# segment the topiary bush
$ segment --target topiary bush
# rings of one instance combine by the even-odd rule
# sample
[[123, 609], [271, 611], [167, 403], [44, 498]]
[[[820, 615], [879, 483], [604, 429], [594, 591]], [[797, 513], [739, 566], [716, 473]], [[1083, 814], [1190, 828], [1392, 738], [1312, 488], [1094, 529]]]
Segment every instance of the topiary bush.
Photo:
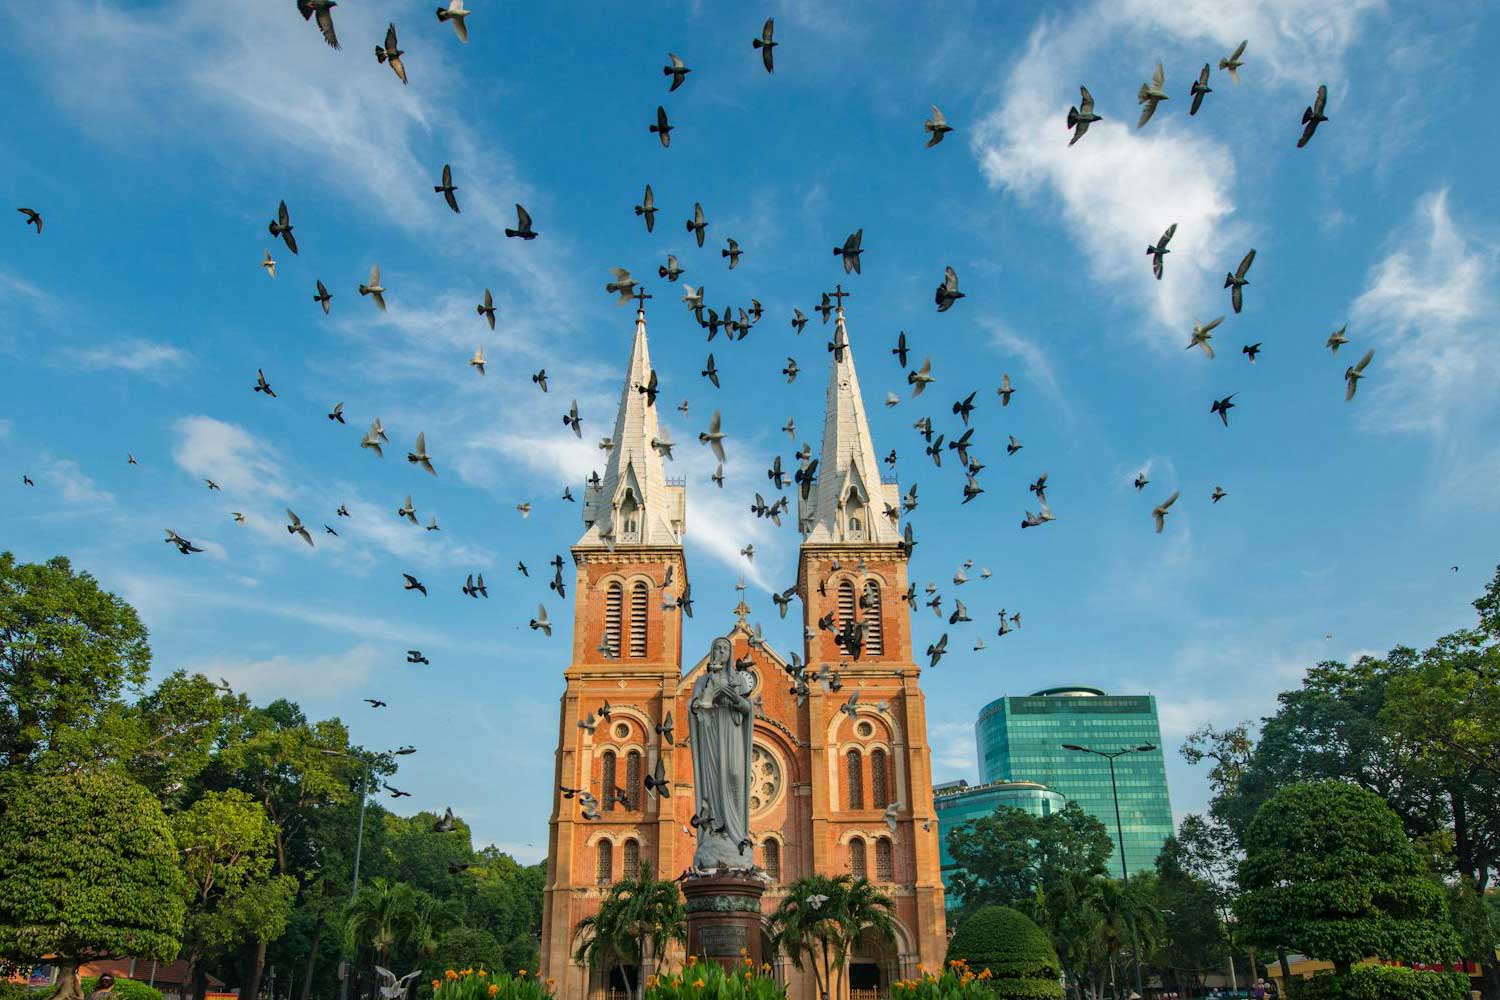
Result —
[[[162, 993], [146, 983], [122, 977], [116, 977], [112, 993], [115, 1000], [162, 1000]], [[97, 987], [98, 976], [91, 976], [81, 979], [81, 987], [86, 998]]]
[[1297, 1000], [1467, 1000], [1470, 993], [1469, 977], [1461, 973], [1446, 973], [1416, 970], [1404, 967], [1377, 965], [1363, 965], [1352, 968], [1347, 974], [1323, 973], [1297, 985]]
[[978, 910], [959, 926], [949, 945], [948, 960], [950, 966], [972, 971], [977, 977], [989, 973], [987, 986], [996, 996], [1018, 1000], [1061, 1000], [1060, 962], [1045, 933], [1025, 915], [1009, 907], [991, 906]]

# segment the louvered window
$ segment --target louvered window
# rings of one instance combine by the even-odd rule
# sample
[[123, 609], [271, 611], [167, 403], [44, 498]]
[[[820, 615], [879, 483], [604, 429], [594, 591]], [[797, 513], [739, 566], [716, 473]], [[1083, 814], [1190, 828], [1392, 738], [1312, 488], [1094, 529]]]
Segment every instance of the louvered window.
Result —
[[626, 880], [632, 880], [639, 877], [640, 869], [640, 850], [638, 840], [628, 839], [624, 842], [622, 854], [622, 878]]
[[855, 592], [853, 582], [845, 580], [838, 585], [838, 623], [841, 629], [848, 623], [855, 620]]
[[763, 844], [763, 867], [772, 882], [778, 884], [781, 880], [781, 869], [780, 846], [779, 842], [773, 839], [766, 839]]
[[632, 750], [627, 753], [626, 775], [624, 789], [630, 803], [627, 808], [634, 810], [640, 809], [643, 802], [641, 783], [642, 779], [642, 758], [639, 751]]
[[877, 839], [875, 843], [876, 863], [876, 881], [881, 882], [894, 882], [892, 841], [888, 838], [882, 837]]
[[606, 839], [601, 839], [596, 846], [596, 880], [598, 885], [610, 885], [613, 880], [613, 869], [612, 842]]
[[646, 656], [647, 644], [647, 617], [649, 605], [649, 593], [647, 585], [643, 582], [638, 582], [633, 588], [631, 598], [630, 646], [630, 656], [634, 658], [642, 658]]
[[870, 760], [871, 782], [871, 794], [872, 807], [884, 809], [889, 803], [886, 752], [879, 747], [871, 751]]
[[616, 777], [617, 765], [616, 754], [612, 751], [605, 751], [602, 757], [601, 791], [604, 801], [604, 810], [613, 811], [615, 807], [614, 791], [616, 787]]
[[872, 580], [866, 582], [863, 589], [862, 607], [863, 613], [862, 618], [865, 623], [864, 644], [864, 652], [868, 655], [883, 655], [883, 624], [880, 589], [877, 583]]
[[848, 845], [849, 871], [856, 878], [867, 878], [867, 854], [865, 841], [861, 838], [855, 836]]
[[620, 583], [611, 583], [607, 589], [606, 598], [604, 644], [609, 658], [616, 658], [620, 656], [623, 603], [623, 589]]
[[851, 810], [864, 809], [864, 795], [861, 753], [855, 749], [850, 749], [847, 753], [847, 807]]

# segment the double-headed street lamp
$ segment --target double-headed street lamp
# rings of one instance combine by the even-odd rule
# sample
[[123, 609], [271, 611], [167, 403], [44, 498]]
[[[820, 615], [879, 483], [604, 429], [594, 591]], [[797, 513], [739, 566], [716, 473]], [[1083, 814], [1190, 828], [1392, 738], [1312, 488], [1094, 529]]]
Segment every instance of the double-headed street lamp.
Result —
[[[356, 849], [353, 862], [351, 901], [358, 892], [364, 823], [368, 794], [369, 779], [374, 765], [378, 760], [388, 762], [397, 757], [416, 753], [416, 747], [403, 746], [396, 749], [369, 755], [354, 754], [328, 749], [321, 750], [322, 755], [360, 761], [364, 765], [361, 771], [360, 792], [360, 805], [357, 832]], [[347, 970], [340, 981], [340, 1000], [347, 1000], [349, 984]]]
[[[1148, 743], [1133, 747], [1126, 747], [1110, 753], [1074, 744], [1063, 744], [1062, 748], [1069, 751], [1085, 753], [1104, 758], [1108, 761], [1117, 831], [1117, 835], [1122, 872], [1122, 881], [1128, 885], [1128, 866], [1125, 851], [1115, 769], [1115, 759], [1133, 753], [1144, 753], [1156, 750], [1157, 746]], [[1138, 944], [1135, 931], [1134, 921], [1131, 920], [1132, 946], [1135, 962], [1135, 993], [1143, 995], [1143, 985]]]

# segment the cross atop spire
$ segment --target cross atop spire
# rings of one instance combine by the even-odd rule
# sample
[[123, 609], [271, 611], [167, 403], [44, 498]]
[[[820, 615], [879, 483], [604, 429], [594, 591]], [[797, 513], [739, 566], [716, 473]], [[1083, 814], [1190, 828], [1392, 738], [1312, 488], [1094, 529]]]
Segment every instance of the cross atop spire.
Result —
[[636, 299], [638, 304], [638, 318], [644, 311], [644, 301], [648, 299], [654, 298], [654, 296], [647, 293], [644, 284], [637, 284], [636, 291], [632, 297]]
[[899, 510], [899, 489], [893, 484], [883, 484], [864, 407], [842, 307], [842, 297], [850, 294], [838, 286], [830, 295], [838, 301], [827, 392], [824, 429], [815, 484], [806, 499], [799, 498], [799, 521], [806, 543], [871, 542], [892, 544], [901, 540], [896, 523], [885, 514], [887, 505]]
[[652, 369], [647, 340], [644, 307], [638, 306], [632, 346], [605, 471], [599, 485], [586, 487], [582, 514], [586, 529], [578, 544], [584, 546], [649, 545], [680, 545], [686, 525], [684, 487], [667, 483], [661, 455], [650, 443], [661, 436], [655, 407], [635, 387], [649, 384]]
[[835, 292], [828, 293], [830, 297], [836, 299], [837, 309], [842, 310], [843, 306], [842, 298], [849, 297], [851, 293], [844, 291], [840, 284], [836, 284]]

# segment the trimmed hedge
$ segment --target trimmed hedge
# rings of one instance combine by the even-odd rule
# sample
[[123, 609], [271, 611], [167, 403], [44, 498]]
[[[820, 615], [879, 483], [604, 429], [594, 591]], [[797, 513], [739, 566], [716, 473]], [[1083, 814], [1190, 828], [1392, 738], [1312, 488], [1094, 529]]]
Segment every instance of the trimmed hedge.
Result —
[[1297, 1000], [1468, 1000], [1470, 993], [1470, 980], [1465, 974], [1414, 970], [1404, 967], [1377, 965], [1361, 965], [1353, 968], [1345, 975], [1322, 973], [1298, 985]]
[[1059, 1000], [1063, 996], [1060, 981], [1060, 963], [1046, 934], [1031, 920], [1019, 911], [1007, 907], [991, 906], [980, 909], [961, 924], [951, 940], [947, 956], [949, 963], [958, 961], [977, 974], [987, 969], [992, 977], [987, 984], [997, 996], [1017, 1000]]
[[[162, 1000], [162, 992], [143, 982], [117, 976], [112, 991], [113, 1000]], [[85, 999], [95, 988], [99, 977], [91, 976], [81, 979], [81, 986]]]

